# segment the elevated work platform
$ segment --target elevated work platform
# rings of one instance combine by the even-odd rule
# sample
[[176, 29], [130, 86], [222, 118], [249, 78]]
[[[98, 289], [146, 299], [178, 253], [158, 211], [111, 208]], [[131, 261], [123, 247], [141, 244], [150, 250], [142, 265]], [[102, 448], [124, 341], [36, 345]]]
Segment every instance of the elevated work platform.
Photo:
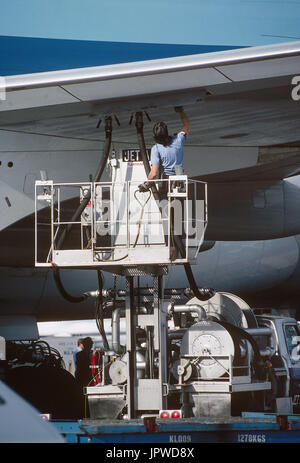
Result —
[[164, 267], [173, 264], [195, 263], [204, 235], [207, 224], [207, 192], [205, 183], [188, 179], [186, 175], [168, 177], [164, 180], [152, 181], [148, 191], [140, 192], [138, 187], [142, 180], [133, 180], [79, 184], [57, 183], [50, 181], [36, 181], [36, 223], [35, 264], [40, 267], [49, 266], [85, 268], [99, 267], [119, 273], [135, 268], [141, 272], [156, 273], [158, 267]]

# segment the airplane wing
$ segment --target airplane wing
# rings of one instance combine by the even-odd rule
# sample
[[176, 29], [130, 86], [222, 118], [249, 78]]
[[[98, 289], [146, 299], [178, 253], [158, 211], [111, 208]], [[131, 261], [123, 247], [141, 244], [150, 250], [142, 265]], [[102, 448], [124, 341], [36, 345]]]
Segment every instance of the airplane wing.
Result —
[[[129, 123], [130, 115], [137, 111], [145, 111], [151, 120], [166, 120], [171, 128], [178, 129], [178, 119], [171, 107], [183, 104], [191, 122], [192, 129], [186, 146], [234, 146], [253, 147], [294, 142], [299, 140], [298, 125], [299, 103], [291, 98], [291, 79], [300, 71], [300, 42], [295, 42], [163, 59], [117, 64], [105, 66], [5, 77], [6, 99], [0, 102], [0, 128], [29, 133], [77, 137], [89, 140], [103, 140], [103, 134], [99, 127], [99, 120], [109, 114], [116, 115], [115, 138], [121, 142], [128, 142], [134, 139], [134, 132]], [[145, 124], [145, 142], [152, 143], [152, 123]]]

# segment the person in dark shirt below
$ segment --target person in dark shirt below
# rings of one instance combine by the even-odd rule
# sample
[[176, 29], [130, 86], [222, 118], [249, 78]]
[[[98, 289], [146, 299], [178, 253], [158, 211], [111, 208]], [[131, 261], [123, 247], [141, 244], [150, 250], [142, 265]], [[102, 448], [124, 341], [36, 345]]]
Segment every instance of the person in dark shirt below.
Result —
[[83, 349], [76, 354], [76, 364], [75, 377], [79, 383], [82, 389], [90, 384], [93, 378], [92, 372], [90, 367], [91, 363], [91, 355], [93, 344], [91, 337], [87, 337], [82, 340]]
[[76, 357], [77, 353], [83, 349], [82, 338], [79, 338], [77, 342], [77, 347], [75, 351], [73, 352], [73, 356], [74, 370], [76, 370]]

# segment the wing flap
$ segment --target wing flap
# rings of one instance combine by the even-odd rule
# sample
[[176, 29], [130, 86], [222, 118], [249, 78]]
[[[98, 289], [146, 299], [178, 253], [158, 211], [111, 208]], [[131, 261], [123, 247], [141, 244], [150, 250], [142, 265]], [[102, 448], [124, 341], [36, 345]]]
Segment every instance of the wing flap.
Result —
[[289, 75], [295, 75], [299, 74], [300, 68], [300, 56], [292, 56], [294, 57], [268, 58], [262, 61], [253, 61], [223, 66], [218, 66], [217, 69], [229, 79], [235, 82], [279, 77]]
[[59, 105], [78, 102], [78, 99], [63, 89], [58, 86], [50, 86], [52, 87], [33, 88], [8, 92], [7, 91], [5, 100], [1, 101], [0, 106], [0, 112], [9, 111], [40, 107], [45, 107], [55, 105]]
[[219, 84], [230, 83], [229, 79], [225, 77], [214, 68], [199, 68], [201, 69], [181, 71], [121, 78], [68, 85], [62, 87], [82, 101], [103, 101], [115, 98], [127, 98], [136, 97], [141, 95], [158, 94], [169, 92], [179, 91]]

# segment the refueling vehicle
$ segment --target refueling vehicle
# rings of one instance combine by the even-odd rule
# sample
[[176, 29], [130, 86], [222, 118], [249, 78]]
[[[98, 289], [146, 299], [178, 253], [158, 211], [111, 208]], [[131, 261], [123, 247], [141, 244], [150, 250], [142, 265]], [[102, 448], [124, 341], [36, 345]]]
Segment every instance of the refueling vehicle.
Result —
[[[209, 288], [197, 288], [191, 267], [196, 264], [198, 253], [205, 250], [205, 232], [208, 221], [207, 183], [193, 180], [182, 174], [149, 181], [151, 186], [148, 192], [140, 192], [138, 187], [147, 177], [149, 170], [149, 157], [143, 139], [141, 114], [137, 113], [136, 118], [139, 146], [130, 150], [111, 151], [111, 117], [105, 120], [106, 136], [104, 154], [94, 179], [80, 183], [55, 183], [51, 180], [37, 181], [35, 199], [35, 266], [53, 268], [56, 284], [63, 297], [75, 303], [92, 296], [96, 301], [96, 318], [104, 348], [92, 363], [93, 381], [84, 388], [85, 400], [88, 405], [90, 419], [97, 420], [129, 420], [151, 417], [192, 419], [215, 418], [222, 419], [240, 416], [245, 412], [259, 412], [283, 415], [297, 413], [300, 391], [299, 329], [295, 319], [256, 313], [239, 297]], [[60, 268], [96, 269], [100, 287], [75, 298], [66, 292], [60, 277]], [[184, 266], [189, 284], [188, 288], [164, 288], [164, 279], [169, 266]], [[124, 288], [103, 288], [103, 270], [125, 280]], [[104, 319], [112, 319], [112, 342], [109, 346], [104, 329]], [[122, 346], [120, 336], [120, 318], [126, 321], [126, 343]], [[105, 168], [110, 174], [110, 181], [100, 181]]]
[[[240, 416], [242, 412], [263, 412], [281, 414], [299, 413], [300, 363], [298, 350], [299, 332], [296, 320], [292, 318], [269, 315], [255, 316], [253, 312], [245, 303], [229, 293], [217, 293], [204, 304], [194, 298], [184, 305], [172, 302], [166, 305], [162, 316], [164, 329], [160, 333], [164, 356], [154, 347], [158, 340], [155, 334], [155, 327], [149, 323], [151, 313], [141, 310], [138, 316], [138, 339], [136, 351], [136, 372], [134, 384], [134, 417], [140, 417], [150, 413], [163, 417], [179, 416], [183, 418], [225, 417]], [[120, 346], [118, 335], [120, 317], [114, 313], [113, 320], [113, 336], [112, 345], [115, 349], [103, 356], [98, 371], [102, 382], [96, 386], [88, 386], [85, 391], [90, 408], [92, 419], [107, 419], [128, 418], [128, 386], [131, 380], [128, 374], [128, 353], [125, 346]], [[160, 381], [160, 366], [162, 362], [166, 369], [164, 375], [165, 381]], [[149, 326], [154, 328], [152, 337], [149, 333]], [[122, 313], [123, 308], [114, 310]], [[107, 374], [101, 375], [106, 368]]]
[[[92, 294], [97, 298], [99, 326], [105, 348], [96, 375], [99, 379], [85, 389], [91, 417], [100, 419], [135, 418], [150, 414], [159, 415], [161, 411], [173, 410], [183, 417], [214, 417], [237, 416], [243, 411], [267, 411], [292, 413], [297, 403], [300, 374], [297, 346], [292, 343], [299, 333], [296, 321], [292, 319], [256, 315], [246, 303], [232, 294], [216, 292], [209, 288], [198, 288], [193, 277], [192, 267], [203, 244], [208, 220], [207, 183], [193, 180], [182, 174], [150, 181], [151, 187], [148, 192], [139, 192], [138, 185], [145, 180], [149, 171], [149, 157], [143, 141], [141, 113], [136, 113], [139, 148], [110, 152], [111, 120], [106, 120], [106, 142], [103, 159], [94, 181], [78, 184], [58, 184], [49, 180], [36, 182], [36, 266], [53, 266], [59, 290], [66, 296], [59, 274], [60, 268], [96, 268], [99, 276], [99, 289]], [[166, 290], [163, 281], [170, 265], [183, 265], [191, 288]], [[103, 289], [101, 271], [107, 271], [125, 279], [125, 290]], [[112, 318], [112, 346], [108, 345], [103, 328], [103, 318]], [[120, 317], [126, 319], [126, 343], [123, 347], [120, 342]], [[70, 196], [77, 197], [77, 211], [70, 211], [64, 206]], [[110, 173], [110, 181], [100, 181], [105, 167]], [[49, 238], [45, 253], [45, 236]]]

